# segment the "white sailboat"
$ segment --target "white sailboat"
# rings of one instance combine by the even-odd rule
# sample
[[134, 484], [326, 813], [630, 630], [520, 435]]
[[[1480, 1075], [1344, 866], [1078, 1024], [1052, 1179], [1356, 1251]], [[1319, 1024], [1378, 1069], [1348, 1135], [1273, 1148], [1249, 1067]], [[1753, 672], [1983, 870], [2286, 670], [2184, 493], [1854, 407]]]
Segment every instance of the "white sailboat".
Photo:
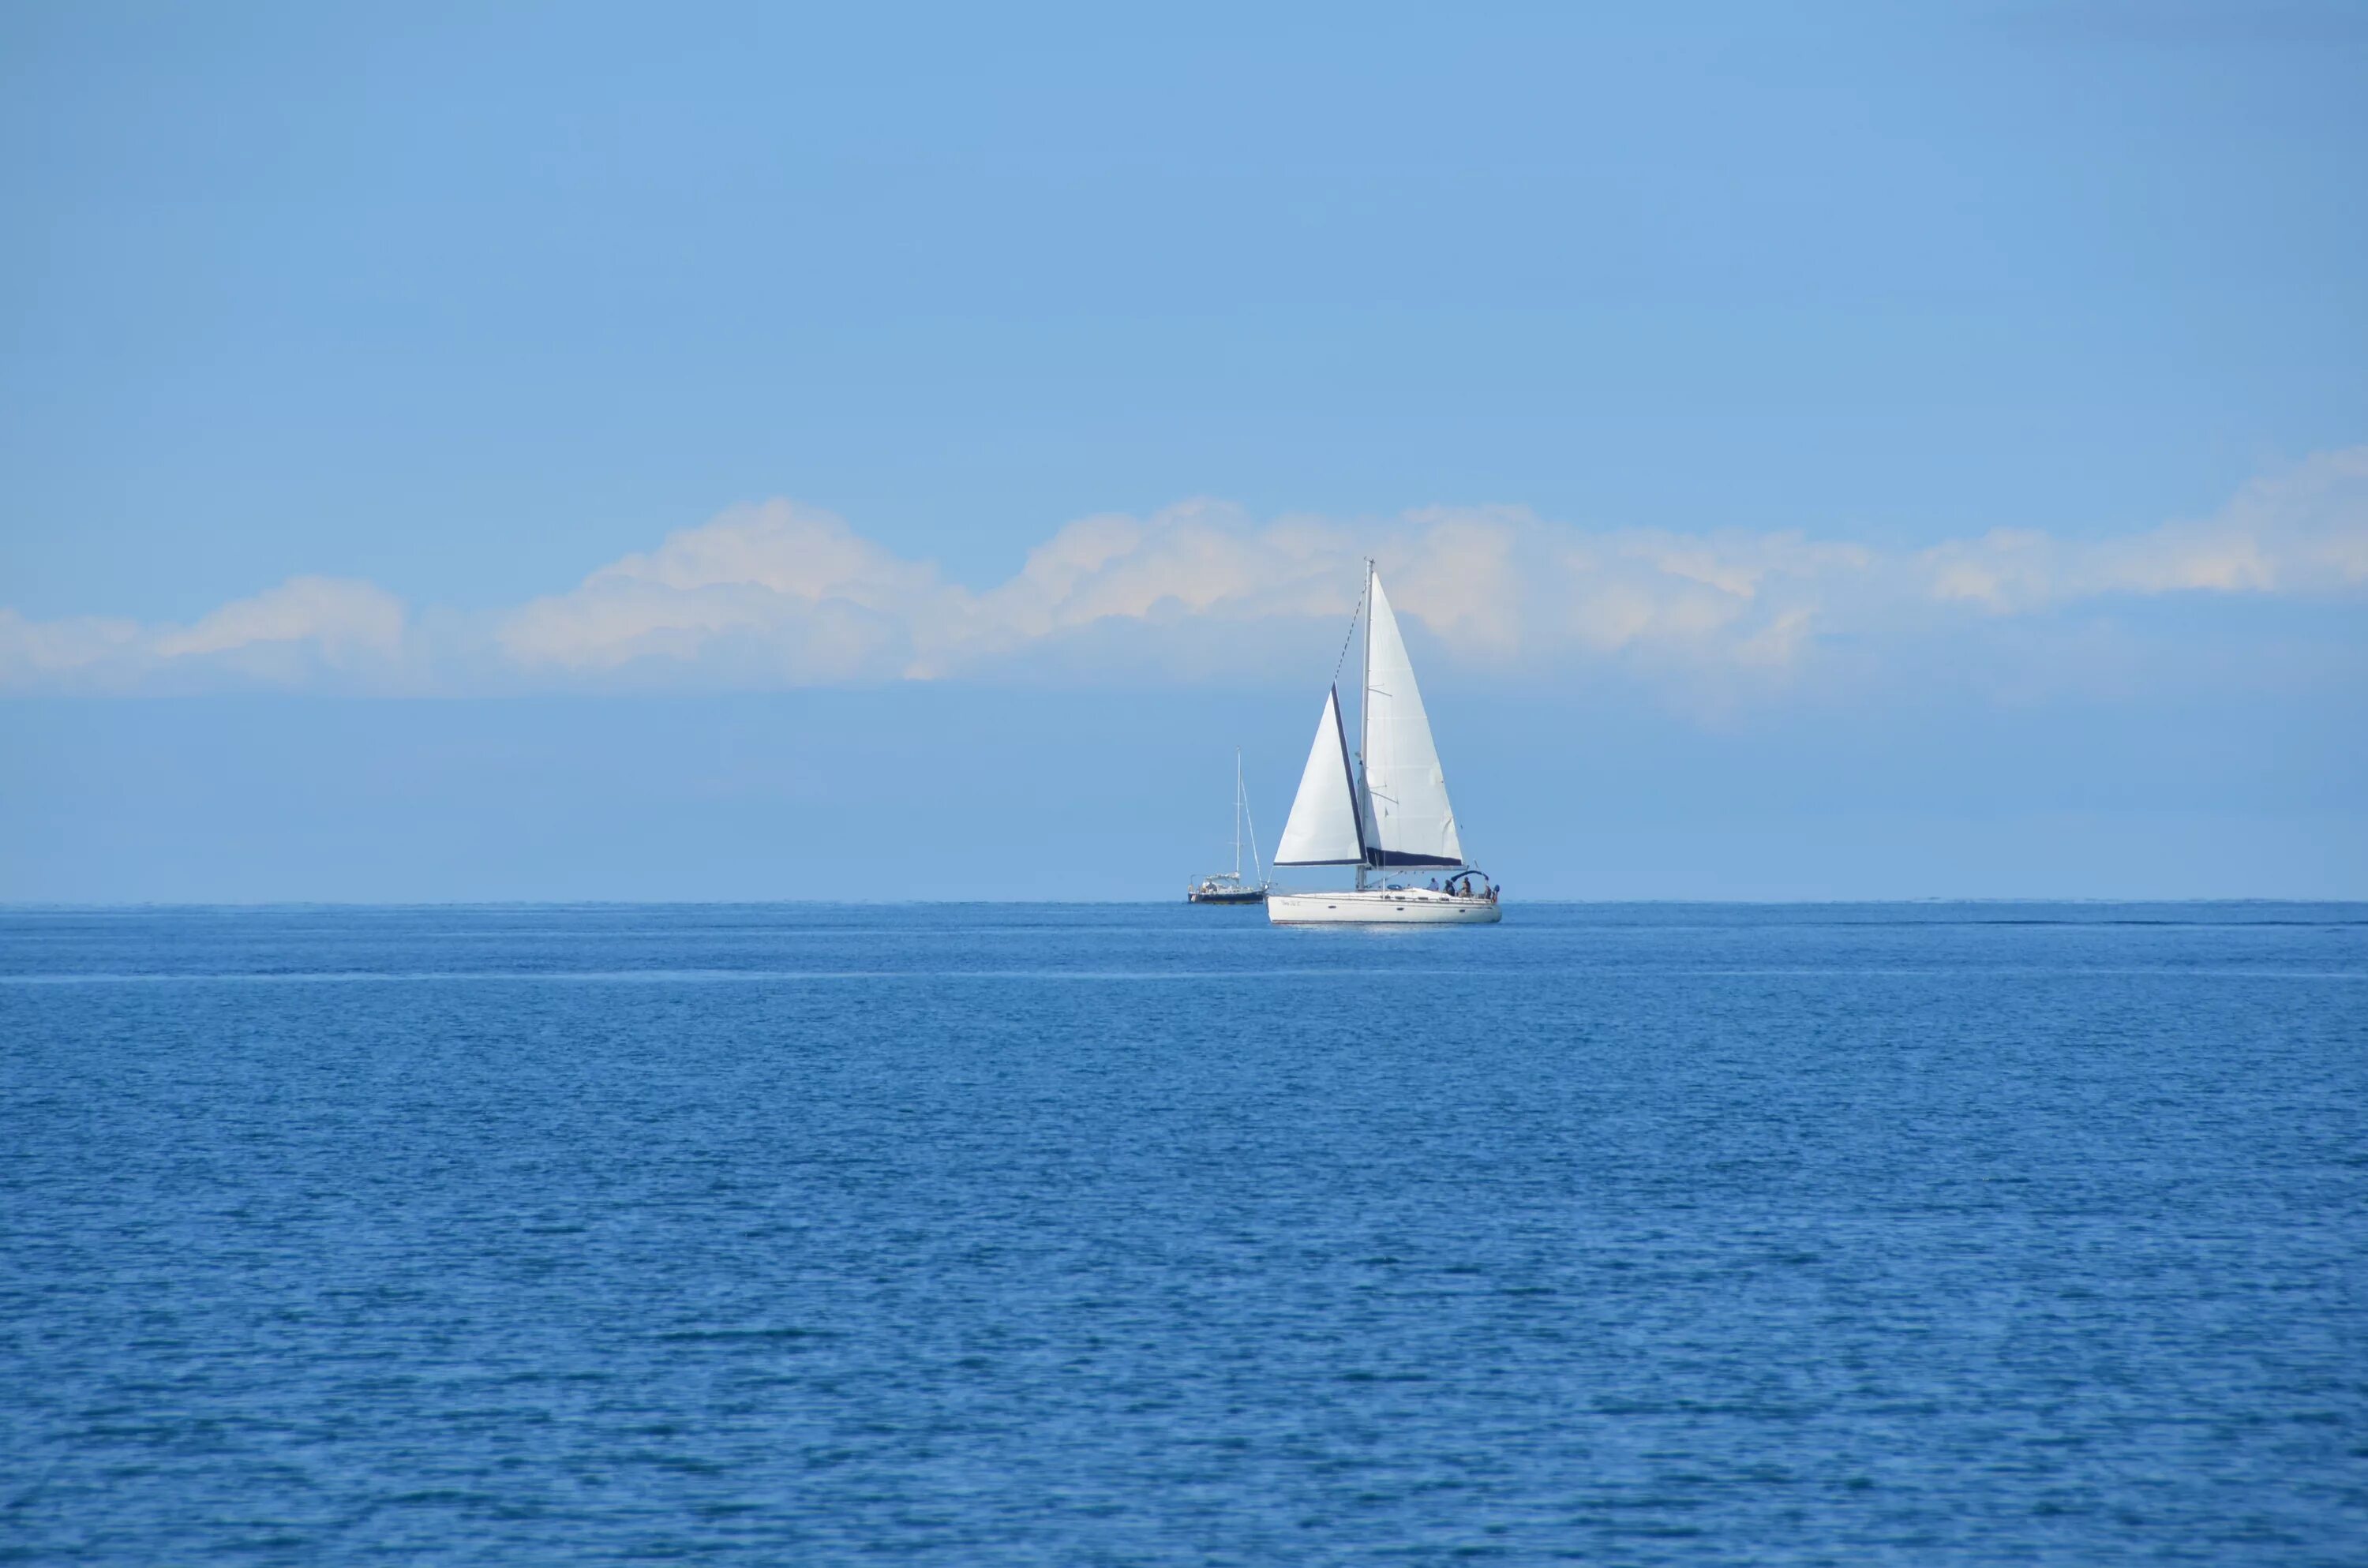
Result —
[[1250, 850], [1256, 882], [1246, 882], [1241, 874], [1244, 822], [1249, 819], [1248, 803], [1243, 779], [1240, 752], [1236, 749], [1236, 786], [1234, 824], [1234, 864], [1232, 871], [1212, 874], [1188, 888], [1188, 903], [1249, 905], [1265, 902], [1270, 884], [1258, 862], [1254, 820], [1249, 823]]
[[[1501, 917], [1497, 890], [1465, 857], [1428, 719], [1393, 609], [1369, 560], [1359, 748], [1351, 757], [1336, 682], [1326, 702], [1274, 865], [1355, 867], [1355, 890], [1337, 892], [1273, 892], [1267, 901], [1273, 925], [1430, 925], [1497, 923]], [[1431, 870], [1442, 873], [1420, 887], [1400, 879]]]

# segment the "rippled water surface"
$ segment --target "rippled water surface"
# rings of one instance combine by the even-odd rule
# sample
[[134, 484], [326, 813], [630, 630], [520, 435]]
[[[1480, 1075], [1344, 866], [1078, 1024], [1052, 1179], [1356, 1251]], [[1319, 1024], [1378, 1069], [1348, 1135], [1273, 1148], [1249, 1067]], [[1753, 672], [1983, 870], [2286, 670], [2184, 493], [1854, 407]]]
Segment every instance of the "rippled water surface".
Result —
[[746, 1562], [2363, 1562], [2368, 1550], [2368, 909], [2351, 905], [1514, 907], [1495, 929], [1278, 933], [1255, 911], [1178, 907], [725, 907], [0, 913], [0, 1556], [41, 1562], [590, 1562], [675, 1556]]

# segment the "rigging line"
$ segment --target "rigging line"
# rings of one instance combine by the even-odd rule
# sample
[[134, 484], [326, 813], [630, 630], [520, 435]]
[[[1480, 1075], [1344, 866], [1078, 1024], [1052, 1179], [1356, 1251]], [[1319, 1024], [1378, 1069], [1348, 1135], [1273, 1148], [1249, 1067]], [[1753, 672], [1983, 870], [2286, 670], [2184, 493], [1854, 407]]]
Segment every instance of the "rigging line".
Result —
[[1367, 590], [1361, 590], [1352, 615], [1350, 624], [1344, 637], [1343, 646], [1337, 660], [1332, 684], [1337, 688], [1342, 670], [1345, 666], [1346, 655], [1354, 640], [1360, 618], [1363, 613]]

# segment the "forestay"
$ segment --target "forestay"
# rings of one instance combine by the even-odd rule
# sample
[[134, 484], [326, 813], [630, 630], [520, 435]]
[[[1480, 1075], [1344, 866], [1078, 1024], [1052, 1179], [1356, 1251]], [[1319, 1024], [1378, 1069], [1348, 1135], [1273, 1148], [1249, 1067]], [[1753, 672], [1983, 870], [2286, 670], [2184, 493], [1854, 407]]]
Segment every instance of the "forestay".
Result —
[[1463, 864], [1462, 846], [1428, 718], [1394, 612], [1377, 575], [1372, 578], [1364, 710], [1364, 762], [1368, 817], [1364, 835], [1369, 863], [1375, 866], [1452, 866]]
[[1275, 865], [1363, 864], [1366, 851], [1360, 829], [1336, 687], [1329, 693], [1275, 858]]

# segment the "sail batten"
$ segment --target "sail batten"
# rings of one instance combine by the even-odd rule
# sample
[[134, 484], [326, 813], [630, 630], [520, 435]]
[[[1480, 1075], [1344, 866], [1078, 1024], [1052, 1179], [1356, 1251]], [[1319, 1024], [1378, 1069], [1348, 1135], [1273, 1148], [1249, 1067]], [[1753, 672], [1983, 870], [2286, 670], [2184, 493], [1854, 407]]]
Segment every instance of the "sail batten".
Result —
[[1365, 863], [1367, 847], [1356, 802], [1337, 688], [1329, 690], [1294, 801], [1275, 855], [1275, 866], [1357, 865]]

